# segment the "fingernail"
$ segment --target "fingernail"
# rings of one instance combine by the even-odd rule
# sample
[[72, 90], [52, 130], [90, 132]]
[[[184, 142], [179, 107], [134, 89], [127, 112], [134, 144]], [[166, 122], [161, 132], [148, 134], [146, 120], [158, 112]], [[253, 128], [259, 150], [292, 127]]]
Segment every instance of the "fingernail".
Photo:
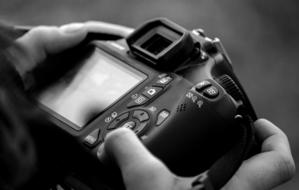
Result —
[[69, 24], [61, 26], [60, 28], [63, 32], [70, 33], [76, 33], [82, 31], [84, 24], [80, 23], [71, 23], [73, 24]]

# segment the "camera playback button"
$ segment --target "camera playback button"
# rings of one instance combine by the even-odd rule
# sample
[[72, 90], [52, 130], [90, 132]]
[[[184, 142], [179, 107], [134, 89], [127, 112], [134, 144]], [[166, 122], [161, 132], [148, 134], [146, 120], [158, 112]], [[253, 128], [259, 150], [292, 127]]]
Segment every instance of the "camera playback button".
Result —
[[143, 95], [139, 95], [138, 97], [127, 104], [127, 108], [131, 108], [133, 107], [142, 105], [146, 103], [149, 99]]

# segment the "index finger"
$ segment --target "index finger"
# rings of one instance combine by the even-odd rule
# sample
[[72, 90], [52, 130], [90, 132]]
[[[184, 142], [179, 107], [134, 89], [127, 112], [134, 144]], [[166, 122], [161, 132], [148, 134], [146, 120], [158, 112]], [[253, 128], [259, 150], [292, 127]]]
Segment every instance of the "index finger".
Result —
[[[121, 25], [114, 24], [105, 22], [95, 21], [88, 21], [84, 23], [79, 23], [85, 26], [83, 27], [86, 28], [88, 32], [95, 32], [108, 33], [118, 35], [125, 37], [132, 33], [135, 30], [132, 28]], [[25, 34], [35, 27], [32, 26], [18, 25], [16, 26], [14, 26], [14, 30], [18, 33], [19, 36], [21, 36]], [[63, 25], [62, 27], [69, 25], [71, 24], [66, 24], [68, 25]]]
[[[268, 120], [264, 119], [259, 119], [255, 124], [255, 129], [257, 133], [258, 138], [259, 138], [263, 141], [262, 146], [262, 154], [260, 154], [260, 157], [264, 157], [263, 160], [267, 160], [263, 167], [266, 171], [267, 165], [269, 170], [273, 169], [272, 176], [272, 180], [279, 179], [279, 180], [275, 181], [280, 183], [289, 179], [294, 175], [296, 169], [289, 142], [287, 137], [284, 132]], [[275, 178], [275, 173], [277, 174]]]
[[290, 155], [291, 155], [290, 147], [288, 139], [284, 132], [272, 123], [269, 121], [265, 119], [260, 119], [255, 122], [254, 127], [258, 138], [262, 143], [262, 152], [276, 151]]
[[108, 33], [118, 35], [125, 37], [129, 35], [129, 34], [133, 32], [133, 29], [122, 25], [119, 25], [108, 23], [96, 21], [89, 21], [84, 23], [84, 26], [88, 32], [95, 32]]

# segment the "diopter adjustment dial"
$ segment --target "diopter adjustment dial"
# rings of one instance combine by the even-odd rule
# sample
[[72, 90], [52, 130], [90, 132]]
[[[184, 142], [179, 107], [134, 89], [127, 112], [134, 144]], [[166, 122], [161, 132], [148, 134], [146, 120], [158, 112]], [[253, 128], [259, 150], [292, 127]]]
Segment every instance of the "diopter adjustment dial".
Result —
[[233, 97], [235, 101], [244, 101], [244, 96], [241, 90], [240, 89], [230, 76], [226, 75], [223, 75], [216, 79], [216, 80], [226, 91], [227, 93]]

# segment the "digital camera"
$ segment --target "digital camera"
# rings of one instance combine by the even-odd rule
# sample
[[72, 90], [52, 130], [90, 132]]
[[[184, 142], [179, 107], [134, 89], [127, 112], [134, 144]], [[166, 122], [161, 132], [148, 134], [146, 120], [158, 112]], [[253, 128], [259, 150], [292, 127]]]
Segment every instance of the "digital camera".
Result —
[[79, 53], [72, 54], [73, 58], [65, 69], [53, 80], [42, 87], [34, 94], [41, 108], [51, 117], [51, 121], [64, 131], [74, 137], [87, 152], [101, 161], [102, 151], [102, 146], [108, 133], [120, 127], [127, 127], [134, 131], [149, 150], [160, 159], [176, 174], [185, 176], [197, 174], [206, 170], [217, 160], [232, 148], [238, 139], [240, 127], [236, 117], [247, 115], [253, 121], [257, 118], [248, 98], [234, 72], [229, 58], [219, 39], [212, 39], [205, 36], [203, 30], [197, 29], [190, 31], [164, 18], [160, 18], [148, 22], [138, 28], [129, 36], [125, 39], [114, 41], [94, 41], [83, 47]]

